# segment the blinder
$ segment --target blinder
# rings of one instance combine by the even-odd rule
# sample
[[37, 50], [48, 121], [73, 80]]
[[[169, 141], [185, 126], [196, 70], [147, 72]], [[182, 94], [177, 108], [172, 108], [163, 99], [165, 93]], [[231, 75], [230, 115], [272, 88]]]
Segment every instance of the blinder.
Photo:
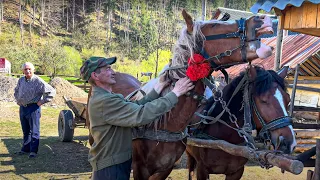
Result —
[[211, 67], [215, 69], [219, 69], [219, 67], [212, 59], [214, 58], [218, 60], [222, 58], [222, 57], [231, 56], [234, 51], [240, 48], [241, 48], [241, 52], [242, 60], [243, 62], [247, 62], [246, 51], [245, 45], [246, 35], [246, 29], [245, 27], [246, 19], [242, 18], [240, 20], [236, 20], [236, 21], [238, 25], [238, 31], [236, 32], [224, 34], [220, 34], [216, 35], [205, 36], [205, 41], [221, 39], [234, 38], [239, 37], [240, 39], [240, 44], [239, 46], [235, 48], [230, 50], [226, 50], [226, 51], [217, 55], [213, 56], [210, 57], [203, 47], [200, 53], [204, 58], [210, 62]]

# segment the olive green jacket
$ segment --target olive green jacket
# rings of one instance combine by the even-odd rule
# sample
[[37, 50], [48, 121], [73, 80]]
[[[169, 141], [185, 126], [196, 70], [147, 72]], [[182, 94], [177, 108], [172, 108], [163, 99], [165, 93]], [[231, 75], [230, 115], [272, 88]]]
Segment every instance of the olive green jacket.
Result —
[[90, 131], [94, 139], [94, 143], [89, 152], [89, 159], [94, 171], [100, 170], [113, 165], [122, 163], [130, 159], [132, 155], [132, 140], [131, 127], [133, 127], [147, 124], [155, 120], [163, 114], [171, 110], [178, 101], [177, 97], [172, 91], [163, 97], [158, 98], [159, 96], [154, 90], [142, 99], [136, 102], [130, 102], [124, 99], [124, 97], [120, 94], [111, 93], [99, 87], [93, 87], [92, 95], [89, 101], [89, 107]]

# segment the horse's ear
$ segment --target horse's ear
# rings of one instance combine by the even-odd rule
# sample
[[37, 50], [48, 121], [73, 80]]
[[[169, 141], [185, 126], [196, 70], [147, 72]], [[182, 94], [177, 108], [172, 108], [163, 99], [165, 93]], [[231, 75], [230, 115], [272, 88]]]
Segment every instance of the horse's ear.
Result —
[[182, 11], [182, 14], [187, 26], [187, 30], [189, 34], [192, 34], [193, 30], [193, 22], [192, 18], [185, 10], [184, 8]]
[[249, 70], [250, 79], [253, 80], [257, 77], [257, 73], [255, 67], [251, 65], [249, 65], [248, 70], [249, 68], [248, 72]]
[[218, 9], [212, 13], [211, 21], [212, 20], [217, 20], [218, 18], [221, 13], [222, 12]]
[[277, 72], [278, 75], [284, 79], [287, 75], [289, 67], [290, 66], [285, 66]]

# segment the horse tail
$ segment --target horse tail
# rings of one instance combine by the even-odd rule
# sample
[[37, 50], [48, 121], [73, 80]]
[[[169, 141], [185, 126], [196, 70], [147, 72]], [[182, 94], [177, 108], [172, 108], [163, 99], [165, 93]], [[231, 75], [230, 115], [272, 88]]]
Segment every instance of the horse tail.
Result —
[[189, 171], [188, 176], [189, 180], [192, 180], [192, 177], [194, 173], [194, 171], [196, 167], [197, 162], [196, 161], [194, 157], [187, 151], [186, 152], [188, 159], [187, 163], [187, 167]]

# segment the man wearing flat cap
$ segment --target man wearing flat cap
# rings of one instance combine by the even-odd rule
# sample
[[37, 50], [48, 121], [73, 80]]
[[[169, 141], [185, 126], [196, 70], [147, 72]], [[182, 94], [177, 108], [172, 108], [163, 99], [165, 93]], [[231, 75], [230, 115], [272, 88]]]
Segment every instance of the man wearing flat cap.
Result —
[[158, 98], [163, 88], [167, 86], [170, 82], [158, 82], [150, 93], [140, 100], [134, 102], [130, 102], [124, 99], [123, 95], [113, 93], [112, 88], [116, 83], [115, 76], [115, 72], [110, 66], [116, 62], [116, 57], [109, 58], [99, 57], [92, 57], [85, 61], [83, 65], [80, 69], [82, 78], [87, 81], [92, 85], [92, 95], [89, 101], [88, 107], [90, 123], [90, 131], [93, 137], [94, 142], [89, 152], [89, 161], [93, 168], [92, 179], [97, 180], [103, 179], [110, 180], [129, 180], [130, 177], [132, 157], [132, 138], [131, 129], [132, 127], [144, 125], [152, 122], [173, 108], [178, 101], [178, 97], [191, 90], [194, 86], [188, 78], [184, 78], [177, 81], [174, 88], [171, 92], [160, 98]]

